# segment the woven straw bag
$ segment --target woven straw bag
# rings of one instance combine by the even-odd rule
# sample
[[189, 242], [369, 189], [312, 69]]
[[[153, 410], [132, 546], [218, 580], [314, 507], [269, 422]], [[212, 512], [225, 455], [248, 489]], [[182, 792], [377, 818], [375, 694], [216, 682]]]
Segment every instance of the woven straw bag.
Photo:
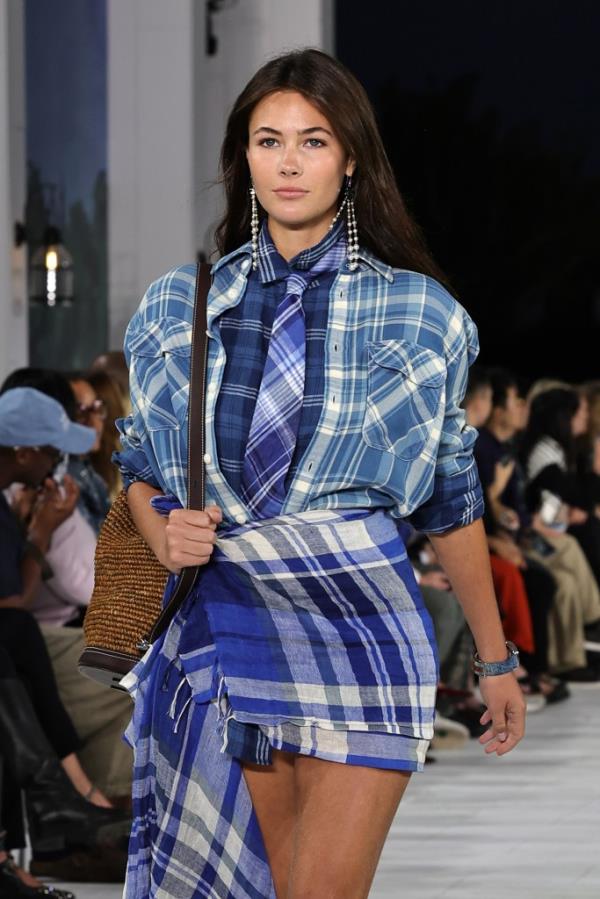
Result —
[[161, 612], [161, 603], [169, 572], [159, 562], [153, 552], [140, 535], [132, 519], [125, 490], [121, 490], [114, 502], [100, 532], [95, 553], [94, 591], [84, 622], [85, 641], [88, 647], [105, 648], [133, 659], [139, 658], [141, 637], [150, 633]]
[[[183, 568], [170, 600], [161, 612], [162, 600], [169, 572], [160, 563], [137, 529], [131, 515], [125, 489], [116, 498], [101, 529], [96, 549], [94, 590], [84, 621], [85, 648], [78, 662], [79, 672], [101, 683], [120, 689], [120, 680], [138, 662], [142, 655], [166, 629], [193, 586], [198, 573], [197, 567]], [[204, 418], [204, 403], [207, 349], [206, 326], [206, 300], [210, 284], [210, 266], [201, 263], [197, 273], [192, 340], [188, 420], [188, 508], [202, 510], [204, 506], [205, 471], [203, 462], [205, 437]]]

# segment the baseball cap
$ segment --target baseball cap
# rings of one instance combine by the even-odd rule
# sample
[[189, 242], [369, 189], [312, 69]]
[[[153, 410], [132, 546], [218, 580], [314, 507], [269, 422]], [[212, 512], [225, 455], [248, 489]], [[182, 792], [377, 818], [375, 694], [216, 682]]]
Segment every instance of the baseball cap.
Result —
[[59, 402], [34, 388], [26, 387], [17, 387], [8, 390], [0, 396], [0, 446], [51, 446], [63, 452], [75, 454], [87, 453], [95, 443], [96, 433], [94, 429], [72, 422]]

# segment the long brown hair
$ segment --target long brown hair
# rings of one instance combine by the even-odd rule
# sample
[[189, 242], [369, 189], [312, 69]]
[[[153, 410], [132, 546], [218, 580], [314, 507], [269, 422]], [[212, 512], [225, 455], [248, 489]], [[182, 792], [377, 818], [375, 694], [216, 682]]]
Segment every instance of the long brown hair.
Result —
[[229, 116], [221, 152], [221, 177], [226, 197], [226, 211], [215, 232], [216, 245], [221, 255], [227, 254], [247, 241], [250, 235], [249, 170], [245, 153], [248, 143], [249, 120], [254, 107], [266, 96], [276, 91], [297, 91], [317, 107], [330, 123], [346, 152], [357, 163], [352, 181], [360, 243], [384, 262], [395, 267], [410, 269], [446, 280], [429, 253], [419, 228], [410, 216], [400, 194], [378, 130], [373, 109], [363, 87], [346, 67], [324, 52], [314, 49], [302, 49], [277, 57], [260, 68], [238, 97]]
[[119, 435], [115, 424], [115, 420], [124, 416], [125, 412], [122, 396], [119, 386], [115, 379], [105, 371], [96, 371], [91, 372], [83, 377], [93, 388], [99, 398], [104, 401], [107, 413], [99, 448], [96, 452], [90, 453], [90, 460], [94, 468], [106, 482], [110, 495], [113, 501], [121, 486], [121, 478], [117, 466], [111, 462], [112, 453], [120, 448]]

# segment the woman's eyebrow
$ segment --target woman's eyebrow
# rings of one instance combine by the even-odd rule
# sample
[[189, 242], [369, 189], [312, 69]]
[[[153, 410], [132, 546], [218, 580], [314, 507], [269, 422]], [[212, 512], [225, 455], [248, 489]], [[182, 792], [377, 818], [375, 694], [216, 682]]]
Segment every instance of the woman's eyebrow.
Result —
[[[328, 135], [332, 136], [331, 132], [326, 128], [322, 126], [316, 126], [308, 128], [296, 132], [300, 135], [305, 135], [317, 132], [323, 132]], [[263, 132], [278, 136], [282, 136], [282, 133], [276, 129], [266, 126], [261, 126], [254, 131], [253, 135]]]

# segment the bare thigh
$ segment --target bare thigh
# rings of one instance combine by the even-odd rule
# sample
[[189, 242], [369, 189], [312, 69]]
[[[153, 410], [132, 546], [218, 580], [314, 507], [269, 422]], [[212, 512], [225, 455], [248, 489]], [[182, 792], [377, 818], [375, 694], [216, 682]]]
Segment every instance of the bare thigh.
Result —
[[273, 749], [271, 766], [262, 766], [244, 763], [243, 770], [255, 812], [259, 823], [276, 892], [277, 899], [286, 899], [296, 816], [295, 775], [294, 770], [296, 755]]
[[410, 779], [410, 772], [347, 765], [299, 755], [295, 763], [297, 811], [290, 880], [286, 899], [365, 899], [368, 895], [383, 846], [397, 808]]
[[410, 777], [408, 772], [346, 765], [274, 750], [272, 767], [244, 765], [244, 773], [263, 837], [278, 899], [363, 899], [367, 897], [388, 831]]

